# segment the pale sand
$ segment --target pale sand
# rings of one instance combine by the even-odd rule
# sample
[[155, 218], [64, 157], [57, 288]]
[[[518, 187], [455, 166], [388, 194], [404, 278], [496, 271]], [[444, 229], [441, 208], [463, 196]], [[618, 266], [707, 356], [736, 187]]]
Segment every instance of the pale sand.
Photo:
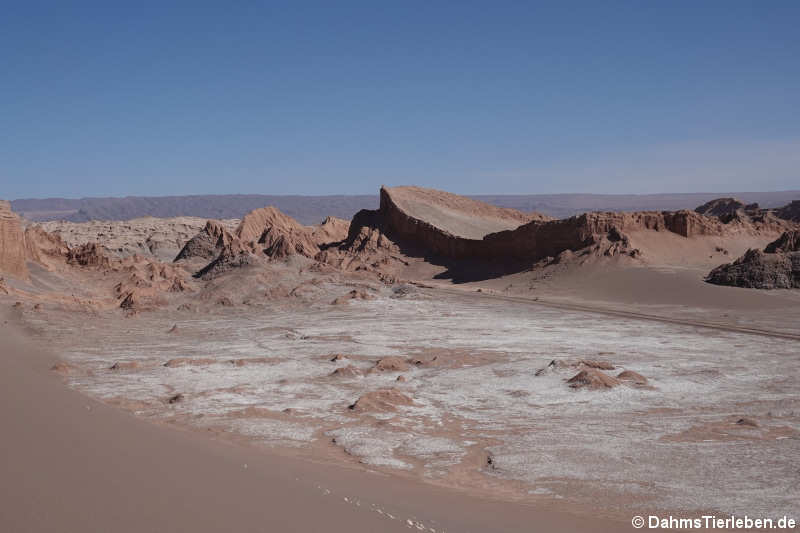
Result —
[[233, 531], [317, 531], [336, 532], [433, 530], [454, 532], [523, 531], [628, 531], [628, 524], [590, 516], [588, 509], [564, 510], [493, 501], [454, 491], [357, 469], [315, 463], [269, 453], [259, 449], [206, 438], [196, 433], [147, 422], [66, 388], [48, 369], [56, 358], [31, 347], [12, 316], [0, 316], [0, 424], [2, 428], [0, 474], [0, 532], [58, 532]]

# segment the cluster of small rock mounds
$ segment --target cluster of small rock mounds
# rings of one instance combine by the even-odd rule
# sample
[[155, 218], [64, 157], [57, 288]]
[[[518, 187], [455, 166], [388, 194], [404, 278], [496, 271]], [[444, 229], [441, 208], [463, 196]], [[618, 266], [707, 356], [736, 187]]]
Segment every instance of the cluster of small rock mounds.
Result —
[[764, 250], [750, 249], [742, 256], [731, 263], [721, 265], [710, 272], [705, 281], [713, 284], [762, 289], [783, 289], [800, 288], [800, 231], [795, 230], [785, 232], [776, 240], [766, 246]]
[[553, 360], [546, 366], [537, 370], [535, 376], [541, 376], [548, 373], [563, 370], [579, 371], [566, 381], [570, 388], [576, 389], [585, 388], [599, 390], [612, 388], [624, 383], [636, 387], [648, 387], [648, 379], [633, 370], [624, 370], [618, 373], [615, 377], [605, 372], [616, 369], [615, 364], [605, 361], [583, 359], [578, 361]]

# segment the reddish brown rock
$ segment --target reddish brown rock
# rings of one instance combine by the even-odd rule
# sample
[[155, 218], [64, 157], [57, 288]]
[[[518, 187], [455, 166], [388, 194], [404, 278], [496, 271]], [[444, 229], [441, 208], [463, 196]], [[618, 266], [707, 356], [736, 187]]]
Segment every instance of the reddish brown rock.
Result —
[[332, 302], [332, 305], [340, 305], [345, 304], [352, 300], [371, 300], [375, 297], [362, 290], [353, 289], [345, 295], [337, 298]]
[[608, 375], [598, 369], [590, 368], [585, 368], [566, 382], [573, 388], [607, 389], [615, 387], [621, 383], [619, 379]]
[[708, 274], [706, 281], [713, 284], [762, 289], [785, 289], [800, 288], [800, 231], [786, 231], [780, 237], [766, 246], [764, 250], [750, 249], [743, 255], [731, 263], [724, 264], [714, 269]]
[[358, 400], [349, 406], [349, 409], [358, 412], [368, 412], [372, 411], [383, 412], [393, 412], [400, 406], [414, 406], [415, 404], [411, 398], [404, 394], [394, 389], [382, 389], [363, 394]]
[[91, 242], [69, 250], [67, 257], [67, 262], [71, 265], [92, 268], [109, 268], [111, 265], [111, 259], [106, 249], [101, 245], [96, 242]]
[[363, 376], [363, 372], [356, 367], [352, 365], [347, 366], [338, 368], [334, 370], [331, 374], [331, 376], [340, 377], [358, 377]]
[[377, 361], [375, 365], [371, 370], [371, 372], [402, 372], [409, 369], [409, 365], [400, 357], [391, 356], [389, 357], [385, 357]]
[[625, 381], [640, 386], [649, 384], [647, 378], [636, 372], [630, 370], [626, 370], [621, 372], [617, 375], [617, 379], [621, 381]]
[[24, 233], [27, 259], [40, 264], [51, 271], [64, 264], [68, 257], [69, 253], [69, 248], [65, 242], [57, 235], [48, 232], [37, 225], [26, 228]]
[[22, 279], [29, 279], [29, 273], [26, 262], [26, 255], [24, 235], [19, 217], [11, 209], [10, 203], [6, 201], [0, 201], [0, 273]]
[[120, 371], [137, 370], [139, 367], [139, 363], [135, 361], [124, 361], [120, 362], [116, 362], [108, 369], [114, 371]]

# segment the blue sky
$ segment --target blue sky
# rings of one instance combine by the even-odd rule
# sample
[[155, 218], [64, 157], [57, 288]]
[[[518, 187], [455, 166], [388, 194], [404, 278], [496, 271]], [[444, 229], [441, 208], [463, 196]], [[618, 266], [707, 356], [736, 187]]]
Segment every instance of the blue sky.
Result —
[[800, 174], [800, 1], [742, 1], [640, 2], [226, 2], [102, 2], [2, 3], [0, 22], [0, 198], [240, 193], [289, 194], [374, 193], [381, 184], [417, 184], [469, 194], [586, 192], [631, 193], [798, 189]]

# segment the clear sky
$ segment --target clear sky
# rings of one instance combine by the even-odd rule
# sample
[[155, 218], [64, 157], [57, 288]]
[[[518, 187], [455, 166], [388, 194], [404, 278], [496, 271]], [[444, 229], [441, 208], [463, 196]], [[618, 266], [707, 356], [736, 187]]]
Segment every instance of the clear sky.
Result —
[[0, 198], [240, 193], [289, 194], [375, 193], [380, 184], [418, 184], [462, 193], [659, 192], [800, 189], [800, 1], [661, 1], [515, 2], [373, 1], [359, 2], [49, 2], [0, 2]]

